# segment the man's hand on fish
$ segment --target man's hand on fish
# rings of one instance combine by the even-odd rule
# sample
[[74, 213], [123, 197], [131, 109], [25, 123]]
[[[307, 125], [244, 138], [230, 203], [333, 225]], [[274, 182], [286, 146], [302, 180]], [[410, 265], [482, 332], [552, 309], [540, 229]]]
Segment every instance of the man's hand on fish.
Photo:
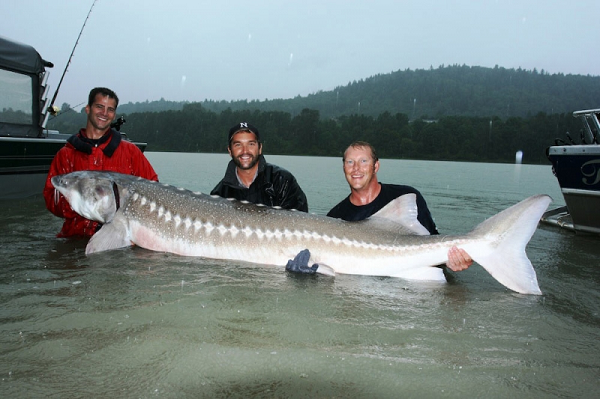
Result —
[[448, 252], [448, 260], [446, 266], [451, 270], [455, 272], [461, 271], [465, 270], [472, 265], [473, 261], [466, 251], [453, 246]]

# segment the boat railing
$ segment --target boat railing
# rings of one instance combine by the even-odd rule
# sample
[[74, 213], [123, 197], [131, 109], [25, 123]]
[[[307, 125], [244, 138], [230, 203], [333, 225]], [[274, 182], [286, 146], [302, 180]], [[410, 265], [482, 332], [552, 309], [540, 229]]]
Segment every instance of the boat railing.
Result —
[[577, 111], [573, 113], [573, 116], [578, 118], [581, 120], [584, 127], [584, 134], [582, 137], [582, 144], [600, 144], [600, 122], [599, 118], [600, 114], [600, 109], [590, 109], [588, 110]]
[[565, 133], [567, 141], [560, 138], [555, 138], [554, 146], [586, 145], [596, 145], [600, 144], [600, 109], [589, 109], [573, 112], [573, 116], [579, 119], [583, 123], [583, 128], [580, 133], [579, 142], [571, 136], [570, 131]]
[[40, 87], [40, 92], [41, 94], [39, 100], [41, 128], [45, 129], [47, 125], [48, 119], [50, 115], [49, 108], [49, 104], [50, 100], [49, 97], [49, 93], [50, 87], [48, 83], [49, 72], [46, 71], [41, 73], [42, 77]]

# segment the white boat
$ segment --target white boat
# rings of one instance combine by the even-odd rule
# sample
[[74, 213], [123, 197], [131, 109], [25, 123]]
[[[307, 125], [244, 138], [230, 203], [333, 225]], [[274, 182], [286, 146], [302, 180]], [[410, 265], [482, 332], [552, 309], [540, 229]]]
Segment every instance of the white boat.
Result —
[[580, 143], [575, 143], [569, 135], [569, 143], [559, 140], [552, 146], [547, 149], [547, 157], [552, 163], [553, 171], [558, 180], [565, 202], [567, 206], [546, 212], [542, 218], [542, 222], [578, 232], [595, 233], [600, 233], [600, 108], [573, 112], [573, 116], [579, 118], [583, 123], [583, 130]]

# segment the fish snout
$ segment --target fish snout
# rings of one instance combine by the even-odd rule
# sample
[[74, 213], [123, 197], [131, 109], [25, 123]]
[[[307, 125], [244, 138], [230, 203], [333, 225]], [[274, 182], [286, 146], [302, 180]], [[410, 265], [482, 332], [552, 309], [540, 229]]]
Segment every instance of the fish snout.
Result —
[[51, 181], [52, 185], [57, 189], [62, 186], [63, 186], [63, 180], [62, 175], [58, 175], [53, 177], [52, 176]]

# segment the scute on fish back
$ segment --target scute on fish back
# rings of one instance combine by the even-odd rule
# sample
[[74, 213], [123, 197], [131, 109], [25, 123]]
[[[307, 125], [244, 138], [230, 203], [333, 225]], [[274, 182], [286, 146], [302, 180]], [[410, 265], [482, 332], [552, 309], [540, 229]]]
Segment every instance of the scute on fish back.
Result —
[[385, 276], [425, 280], [444, 280], [442, 269], [436, 266], [446, 262], [448, 250], [455, 245], [463, 248], [500, 283], [519, 293], [541, 294], [535, 272], [525, 252], [525, 247], [536, 229], [540, 218], [552, 199], [547, 194], [531, 197], [503, 211], [480, 224], [471, 232], [462, 236], [436, 236], [420, 235], [427, 231], [417, 222], [417, 209], [414, 193], [399, 197], [370, 218], [359, 222], [349, 222], [317, 215], [263, 206], [206, 195], [131, 176], [108, 172], [84, 171], [53, 177], [52, 183], [66, 198], [77, 213], [105, 224], [91, 239], [86, 249], [87, 254], [128, 246], [133, 244], [152, 250], [191, 256], [248, 261], [262, 264], [283, 265], [304, 249], [310, 249], [310, 262], [320, 264], [316, 272]]

